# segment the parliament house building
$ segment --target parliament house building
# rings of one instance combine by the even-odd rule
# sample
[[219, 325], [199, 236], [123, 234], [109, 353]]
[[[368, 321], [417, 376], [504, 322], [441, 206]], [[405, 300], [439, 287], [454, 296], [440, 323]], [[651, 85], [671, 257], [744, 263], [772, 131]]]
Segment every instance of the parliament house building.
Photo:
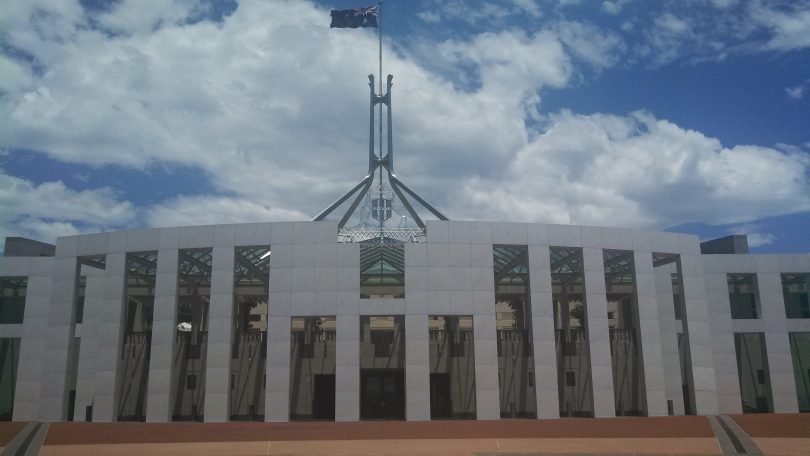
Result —
[[[0, 264], [0, 417], [17, 421], [177, 421], [400, 420], [592, 417], [810, 411], [810, 254], [748, 254], [744, 236], [733, 236], [701, 244], [695, 235], [583, 226], [427, 220], [421, 235], [402, 242], [393, 235], [350, 240], [333, 221], [281, 222], [151, 229], [61, 237], [54, 246], [21, 238], [7, 238]], [[373, 210], [387, 211], [387, 203], [376, 201]]]

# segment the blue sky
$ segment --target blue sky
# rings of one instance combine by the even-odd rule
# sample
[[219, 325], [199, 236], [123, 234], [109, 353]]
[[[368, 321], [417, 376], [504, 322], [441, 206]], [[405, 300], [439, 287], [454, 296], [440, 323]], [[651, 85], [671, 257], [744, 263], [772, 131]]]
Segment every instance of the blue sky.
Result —
[[[398, 176], [452, 219], [529, 221], [670, 230], [698, 234], [704, 239], [746, 233], [757, 252], [808, 252], [810, 243], [810, 1], [690, 0], [686, 1], [488, 0], [389, 0], [383, 8], [385, 72], [394, 74], [394, 129]], [[138, 0], [102, 1], [2, 0], [0, 23], [0, 236], [20, 235], [51, 242], [60, 235], [155, 226], [309, 219], [364, 176], [367, 145], [367, 74], [377, 72], [377, 38], [375, 29], [329, 29], [329, 10], [364, 6], [364, 1], [274, 1]]]

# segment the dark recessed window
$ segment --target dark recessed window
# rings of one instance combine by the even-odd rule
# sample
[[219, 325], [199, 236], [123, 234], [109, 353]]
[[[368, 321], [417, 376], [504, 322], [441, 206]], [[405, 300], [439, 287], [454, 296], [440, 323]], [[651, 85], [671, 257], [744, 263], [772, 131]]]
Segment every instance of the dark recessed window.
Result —
[[565, 374], [565, 380], [566, 386], [572, 387], [576, 385], [576, 377], [575, 372], [571, 371], [567, 371]]
[[727, 276], [729, 299], [731, 311], [731, 315], [733, 319], [755, 319], [759, 318], [760, 309], [758, 287], [756, 274], [728, 274]]

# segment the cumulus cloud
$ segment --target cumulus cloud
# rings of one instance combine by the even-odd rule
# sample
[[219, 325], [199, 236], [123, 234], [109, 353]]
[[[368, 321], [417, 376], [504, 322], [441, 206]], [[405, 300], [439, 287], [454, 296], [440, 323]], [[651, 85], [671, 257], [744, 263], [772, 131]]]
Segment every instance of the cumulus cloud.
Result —
[[[369, 30], [329, 30], [328, 11], [299, 0], [268, 2], [245, 0], [223, 21], [196, 20], [206, 6], [194, 1], [167, 1], [165, 15], [125, 2], [99, 13], [85, 11], [73, 3], [15, 2], [1, 21], [7, 43], [27, 58], [3, 56], [0, 67], [11, 71], [0, 82], [4, 95], [0, 100], [0, 146], [41, 151], [55, 160], [93, 165], [105, 164], [143, 171], [156, 164], [178, 164], [198, 169], [217, 194], [172, 196], [166, 201], [137, 206], [110, 189], [72, 190], [60, 182], [36, 183], [2, 175], [4, 230], [24, 231], [48, 241], [56, 235], [112, 227], [181, 225], [309, 218], [361, 179], [366, 161], [368, 99], [367, 74], [376, 70], [376, 36]], [[619, 64], [625, 43], [618, 35], [584, 22], [559, 21], [529, 30], [509, 27], [496, 32], [478, 31], [467, 37], [430, 42], [422, 52], [385, 45], [386, 70], [395, 74], [393, 96], [398, 176], [451, 217], [654, 227], [699, 220], [711, 223], [736, 223], [810, 208], [807, 153], [752, 146], [725, 147], [717, 140], [646, 113], [583, 116], [566, 111], [544, 117], [539, 114], [543, 89], [565, 87], [582, 68], [599, 70]], [[689, 35], [693, 26], [673, 14], [656, 26], [670, 34]], [[434, 14], [445, 15], [466, 7], [464, 2], [448, 2]], [[535, 2], [513, 1], [506, 11], [529, 10]]]
[[0, 229], [7, 236], [18, 235], [50, 240], [60, 236], [87, 232], [102, 231], [109, 228], [122, 228], [135, 220], [136, 209], [131, 203], [121, 200], [116, 192], [108, 187], [81, 191], [70, 190], [60, 181], [45, 182], [38, 185], [30, 181], [5, 174], [0, 169]]
[[785, 152], [770, 148], [754, 146], [723, 147], [719, 141], [643, 112], [622, 116], [600, 114], [585, 116], [565, 111], [551, 117], [547, 129], [518, 152], [510, 166], [511, 175], [499, 182], [477, 179], [468, 179], [457, 197], [470, 194], [470, 218], [488, 217], [498, 219], [657, 228], [698, 221], [713, 224], [741, 223], [765, 216], [810, 210], [810, 156], [805, 152]]

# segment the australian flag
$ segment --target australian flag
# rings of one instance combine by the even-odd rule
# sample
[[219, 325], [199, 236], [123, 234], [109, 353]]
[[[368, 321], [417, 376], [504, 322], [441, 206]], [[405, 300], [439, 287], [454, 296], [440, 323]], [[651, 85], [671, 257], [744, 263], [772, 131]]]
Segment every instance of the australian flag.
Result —
[[370, 27], [378, 27], [377, 21], [378, 9], [376, 5], [356, 9], [344, 10], [331, 10], [331, 28], [347, 28]]

